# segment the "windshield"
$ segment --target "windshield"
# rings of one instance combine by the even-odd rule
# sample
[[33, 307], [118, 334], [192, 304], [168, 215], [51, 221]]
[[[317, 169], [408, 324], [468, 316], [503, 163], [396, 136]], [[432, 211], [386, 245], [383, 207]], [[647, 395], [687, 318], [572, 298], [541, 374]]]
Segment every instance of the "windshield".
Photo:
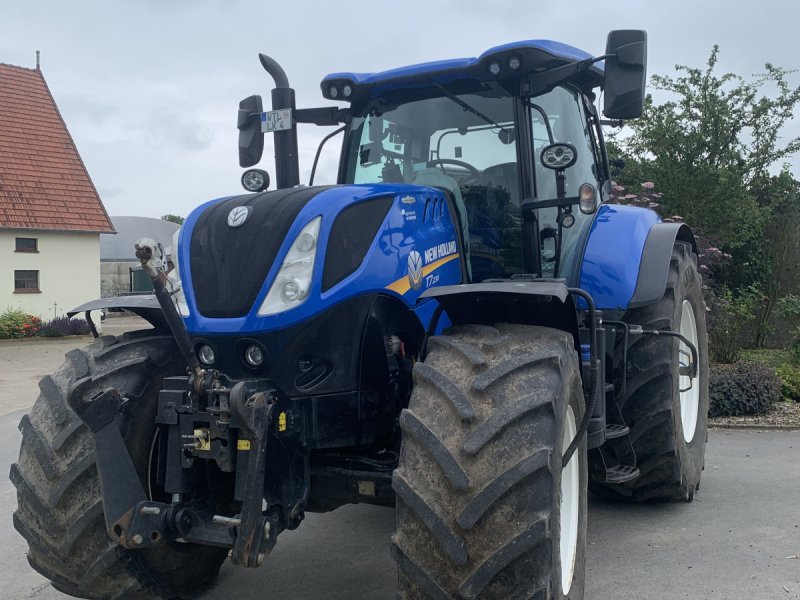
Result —
[[464, 239], [468, 241], [467, 251], [473, 280], [505, 276], [524, 271], [522, 259], [519, 175], [517, 169], [517, 147], [514, 122], [514, 100], [504, 92], [482, 92], [458, 95], [457, 99], [448, 95], [406, 103], [389, 110], [353, 117], [346, 150], [345, 183], [408, 183], [440, 188], [448, 192], [457, 210]]

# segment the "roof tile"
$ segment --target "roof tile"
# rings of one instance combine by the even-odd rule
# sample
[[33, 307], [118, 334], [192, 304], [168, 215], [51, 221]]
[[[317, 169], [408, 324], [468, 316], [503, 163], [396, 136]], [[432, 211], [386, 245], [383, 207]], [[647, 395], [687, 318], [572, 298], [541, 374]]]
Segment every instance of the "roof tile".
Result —
[[45, 229], [113, 233], [114, 229], [45, 81], [40, 71], [0, 63], [0, 228], [27, 229]]

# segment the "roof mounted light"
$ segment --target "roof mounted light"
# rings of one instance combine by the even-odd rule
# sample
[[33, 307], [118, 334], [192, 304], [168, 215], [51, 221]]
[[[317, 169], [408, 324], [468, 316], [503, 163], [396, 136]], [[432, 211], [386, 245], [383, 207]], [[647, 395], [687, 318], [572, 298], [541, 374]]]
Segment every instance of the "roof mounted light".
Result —
[[348, 83], [347, 83], [343, 85], [342, 89], [342, 93], [345, 98], [347, 98], [351, 97], [353, 90], [352, 86]]
[[522, 62], [520, 57], [516, 55], [513, 55], [508, 58], [507, 63], [508, 67], [513, 71], [519, 70]]
[[334, 84], [329, 85], [328, 94], [333, 100], [337, 98], [339, 94], [339, 90], [337, 86]]
[[489, 63], [488, 68], [489, 73], [494, 76], [498, 76], [500, 74], [501, 70], [501, 64], [497, 61], [493, 61]]

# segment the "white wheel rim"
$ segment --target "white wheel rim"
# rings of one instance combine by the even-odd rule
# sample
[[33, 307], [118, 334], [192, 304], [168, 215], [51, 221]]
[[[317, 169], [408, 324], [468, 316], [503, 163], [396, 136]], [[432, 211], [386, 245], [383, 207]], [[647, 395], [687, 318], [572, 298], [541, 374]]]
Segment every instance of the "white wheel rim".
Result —
[[[579, 523], [579, 506], [580, 492], [579, 469], [580, 451], [576, 450], [569, 462], [563, 469], [561, 478], [560, 533], [560, 558], [562, 591], [564, 595], [569, 593], [573, 579], [578, 537]], [[573, 409], [568, 406], [565, 417], [562, 446], [562, 455], [575, 437], [577, 432], [576, 422]]]
[[[699, 410], [699, 365], [697, 365], [698, 373], [694, 380], [687, 375], [679, 375], [679, 389], [684, 391], [680, 391], [679, 395], [683, 436], [687, 444], [691, 442], [695, 434]], [[698, 345], [697, 330], [693, 307], [688, 300], [683, 300], [680, 327], [680, 333], [691, 342], [696, 349]], [[686, 344], [681, 341], [679, 345], [679, 366], [688, 366], [691, 359], [691, 352]]]

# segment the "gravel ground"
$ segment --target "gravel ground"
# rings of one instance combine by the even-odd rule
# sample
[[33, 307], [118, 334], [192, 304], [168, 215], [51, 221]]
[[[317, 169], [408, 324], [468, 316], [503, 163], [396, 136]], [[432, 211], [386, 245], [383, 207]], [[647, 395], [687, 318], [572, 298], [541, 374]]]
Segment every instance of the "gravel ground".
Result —
[[722, 427], [733, 426], [762, 426], [800, 429], [800, 402], [785, 402], [783, 401], [772, 404], [766, 414], [760, 415], [737, 417], [720, 417], [709, 419], [709, 424], [712, 426]]

